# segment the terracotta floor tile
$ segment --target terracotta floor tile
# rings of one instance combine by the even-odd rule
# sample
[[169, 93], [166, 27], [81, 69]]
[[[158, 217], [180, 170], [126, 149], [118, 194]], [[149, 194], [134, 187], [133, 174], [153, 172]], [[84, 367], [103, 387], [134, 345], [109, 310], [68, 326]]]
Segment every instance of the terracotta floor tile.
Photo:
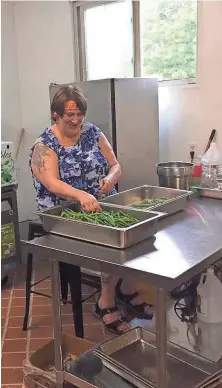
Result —
[[52, 340], [52, 338], [43, 338], [33, 339], [31, 338], [30, 342], [29, 349], [31, 352], [34, 351], [36, 351], [41, 348]]
[[23, 362], [26, 357], [26, 353], [3, 353], [2, 356], [2, 365], [1, 363], [2, 368], [7, 367], [23, 367]]
[[36, 338], [52, 338], [53, 336], [53, 328], [50, 326], [46, 326], [42, 327], [34, 327], [30, 329], [31, 338], [33, 339]]
[[64, 314], [72, 314], [72, 306], [71, 304], [67, 304], [65, 305], [61, 305], [61, 313]]
[[22, 339], [26, 339], [27, 337], [28, 331], [23, 331], [21, 327], [8, 327], [6, 333], [5, 339], [17, 339], [15, 338]]
[[11, 317], [9, 318], [8, 327], [19, 327], [21, 328], [23, 324], [23, 317], [13, 317], [11, 318]]
[[23, 384], [13, 384], [13, 387], [10, 383], [10, 385], [6, 384], [1, 384], [1, 387], [4, 388], [30, 388], [28, 387], [24, 387]]
[[87, 313], [91, 314], [92, 312], [92, 308], [93, 310], [94, 303], [83, 303], [83, 313]]
[[37, 316], [48, 315], [52, 315], [52, 307], [51, 305], [47, 305], [45, 306], [33, 306], [32, 311], [32, 316]]
[[63, 315], [62, 318], [62, 324], [64, 325], [68, 325], [73, 324], [73, 315], [71, 314], [67, 315], [69, 314], [65, 315]]
[[32, 319], [31, 323], [31, 327], [39, 326], [43, 327], [41, 326], [52, 326], [52, 316], [48, 316], [44, 315], [46, 316], [33, 316]]
[[[50, 297], [52, 294], [51, 290], [49, 287], [48, 289], [44, 288], [40, 288], [35, 291], [38, 291], [40, 293], [49, 295]], [[37, 297], [37, 295], [34, 295], [34, 297]]]
[[[99, 323], [98, 319], [96, 319], [91, 313], [87, 313], [83, 315], [83, 317], [84, 325], [88, 325], [97, 324]], [[72, 314], [62, 315], [62, 324], [64, 325], [68, 325], [73, 324], [73, 318]]]
[[[84, 326], [84, 334], [85, 338], [93, 342], [100, 342], [105, 340], [104, 332], [102, 326], [102, 324], [98, 323], [100, 324], [95, 324], [90, 326], [88, 325]], [[71, 325], [65, 325], [67, 326], [63, 326], [63, 332], [66, 334], [71, 335], [75, 335], [74, 332], [74, 327]]]
[[20, 297], [16, 298], [14, 297], [12, 298], [11, 307], [21, 307], [25, 306], [25, 297], [22, 297], [18, 298]]
[[50, 305], [51, 307], [52, 303], [52, 300], [46, 297], [34, 295], [33, 298], [33, 306], [43, 306]]
[[1, 298], [4, 298], [9, 299], [11, 293], [11, 289], [3, 289], [1, 292]]
[[8, 352], [12, 353], [17, 352], [25, 352], [26, 350], [27, 340], [25, 339], [8, 339], [4, 341], [3, 349], [3, 353], [8, 353]]
[[1, 307], [8, 307], [9, 299], [10, 298], [2, 298], [1, 301]]
[[6, 319], [4, 318], [6, 317], [2, 318], [1, 319], [1, 327], [4, 327]]
[[9, 317], [24, 317], [25, 309], [25, 305], [21, 306], [14, 306], [10, 308]]
[[[31, 354], [43, 346], [51, 340], [53, 335], [52, 320], [52, 303], [51, 299], [45, 297], [32, 294], [32, 314], [30, 321], [30, 327], [26, 333], [22, 330], [25, 301], [25, 281], [26, 275], [23, 269], [15, 279], [11, 303], [9, 318], [4, 342], [2, 358], [2, 380], [3, 388], [26, 388], [22, 386], [23, 376], [23, 370], [22, 366], [25, 355], [27, 344], [27, 336], [30, 336], [30, 344], [29, 354]], [[84, 327], [85, 337], [94, 342], [99, 342], [103, 341], [105, 337], [103, 328], [101, 323], [93, 317], [91, 313], [92, 307], [99, 295], [95, 295], [84, 303], [83, 307], [84, 315]], [[62, 306], [62, 312], [63, 332], [73, 335], [75, 335], [73, 322], [72, 309], [72, 305]], [[10, 287], [2, 291], [2, 332], [3, 330], [11, 291]], [[47, 280], [34, 287], [39, 292], [51, 295], [51, 280]], [[46, 267], [39, 266], [35, 272], [34, 282], [46, 276]], [[82, 288], [83, 298], [91, 295], [94, 291], [91, 287], [83, 286]], [[50, 265], [47, 270], [50, 275]]]
[[[51, 291], [51, 280], [46, 280], [42, 282], [41, 282], [35, 286], [35, 290], [44, 289], [50, 289]], [[41, 279], [35, 279], [35, 283], [36, 282]]]
[[1, 310], [1, 314], [2, 318], [5, 318], [7, 314], [8, 310], [8, 308], [6, 307], [2, 307]]
[[19, 368], [13, 369], [13, 374], [11, 368], [2, 368], [1, 373], [1, 382], [3, 386], [5, 384], [9, 386], [8, 387], [13, 388], [11, 387], [10, 386], [10, 384], [22, 384], [24, 376], [23, 369], [24, 368]]
[[[93, 306], [94, 306], [94, 303], [83, 303], [83, 313], [87, 313], [91, 314]], [[70, 304], [65, 305], [61, 306], [61, 310], [62, 314], [72, 314], [72, 305]]]
[[84, 332], [85, 338], [89, 339], [90, 341], [95, 342], [95, 343], [100, 342], [105, 340], [104, 331], [102, 325], [103, 324], [97, 324], [93, 325], [90, 325], [92, 326], [86, 325], [84, 327]]
[[17, 298], [20, 297], [25, 298], [26, 293], [25, 289], [14, 289], [13, 294], [13, 298]]
[[83, 317], [84, 323], [84, 325], [88, 324], [91, 325], [89, 324], [99, 323], [100, 321], [98, 319], [94, 317], [92, 313], [84, 313]]

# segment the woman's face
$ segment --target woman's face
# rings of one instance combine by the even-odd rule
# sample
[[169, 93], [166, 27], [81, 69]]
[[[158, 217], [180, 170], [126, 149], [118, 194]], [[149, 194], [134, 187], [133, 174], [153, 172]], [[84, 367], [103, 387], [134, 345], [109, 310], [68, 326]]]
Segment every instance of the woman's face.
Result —
[[59, 124], [61, 128], [66, 136], [71, 137], [76, 135], [79, 133], [82, 123], [84, 119], [84, 114], [78, 109], [77, 104], [73, 101], [67, 101], [65, 104], [64, 108], [65, 108], [63, 117], [59, 117]]

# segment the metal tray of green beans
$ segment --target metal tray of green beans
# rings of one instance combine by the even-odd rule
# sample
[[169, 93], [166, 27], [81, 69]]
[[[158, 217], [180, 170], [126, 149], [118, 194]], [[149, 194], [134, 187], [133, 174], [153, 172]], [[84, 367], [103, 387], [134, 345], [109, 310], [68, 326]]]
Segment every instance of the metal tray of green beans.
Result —
[[[122, 213], [120, 225], [116, 226], [110, 226], [92, 223], [87, 221], [87, 216], [91, 216], [92, 213], [85, 214], [86, 218], [85, 220], [70, 219], [62, 217], [67, 210], [73, 212], [80, 212], [80, 207], [78, 203], [68, 203], [50, 208], [39, 213], [38, 213], [43, 222], [43, 226], [46, 232], [89, 242], [122, 249], [132, 246], [155, 235], [158, 229], [158, 219], [164, 216], [164, 213], [156, 212], [144, 212], [132, 209], [121, 209], [113, 205], [104, 204], [100, 202], [102, 212], [109, 212], [112, 217], [112, 213]], [[127, 220], [131, 218], [136, 219], [131, 226], [124, 226], [123, 222], [124, 218]]]
[[143, 185], [138, 187], [127, 190], [111, 196], [105, 198], [101, 201], [105, 204], [111, 204], [124, 208], [133, 208], [138, 210], [147, 211], [157, 211], [164, 212], [168, 215], [173, 214], [179, 211], [186, 209], [188, 202], [189, 196], [192, 195], [192, 191], [181, 190], [169, 188], [154, 186], [147, 185]]

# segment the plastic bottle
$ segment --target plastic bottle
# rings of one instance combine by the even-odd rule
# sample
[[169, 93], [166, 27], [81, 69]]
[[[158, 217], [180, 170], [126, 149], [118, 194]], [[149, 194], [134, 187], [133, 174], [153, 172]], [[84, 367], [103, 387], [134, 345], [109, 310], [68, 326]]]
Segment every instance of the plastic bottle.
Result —
[[220, 157], [220, 152], [217, 147], [216, 142], [212, 142], [209, 148], [204, 155], [203, 155], [201, 160], [202, 164], [217, 165], [219, 163]]
[[207, 187], [212, 189], [217, 188], [218, 184], [217, 183], [216, 174], [217, 166], [219, 162], [221, 157], [220, 152], [217, 147], [215, 142], [212, 142], [209, 148], [204, 155], [203, 155], [201, 160], [202, 166], [201, 182], [200, 182], [202, 187]]
[[222, 283], [214, 273], [214, 269], [210, 267], [207, 271], [207, 273], [202, 273], [199, 284], [197, 287], [197, 313], [198, 319], [204, 322], [209, 323], [222, 323]]

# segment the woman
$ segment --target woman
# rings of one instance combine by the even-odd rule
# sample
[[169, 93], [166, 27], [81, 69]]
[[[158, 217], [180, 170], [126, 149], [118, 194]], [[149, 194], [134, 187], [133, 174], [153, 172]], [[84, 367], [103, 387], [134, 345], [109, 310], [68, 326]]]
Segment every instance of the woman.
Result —
[[[38, 210], [61, 204], [63, 200], [78, 200], [85, 211], [90, 212], [101, 211], [100, 205], [97, 200], [103, 196], [115, 194], [115, 186], [121, 175], [121, 169], [110, 144], [100, 129], [84, 120], [87, 109], [87, 101], [78, 87], [70, 85], [60, 88], [55, 95], [51, 107], [51, 114], [55, 123], [51, 128], [47, 128], [36, 141], [32, 149], [30, 161], [30, 165], [37, 197]], [[94, 313], [110, 331], [120, 334], [130, 329], [130, 325], [120, 313], [116, 305], [116, 290], [120, 299], [135, 305], [139, 313], [145, 317], [151, 318], [149, 306], [137, 301], [137, 293], [133, 292], [129, 295], [120, 280], [116, 289], [117, 279], [104, 275], [102, 279], [102, 286], [101, 295], [95, 306]]]

